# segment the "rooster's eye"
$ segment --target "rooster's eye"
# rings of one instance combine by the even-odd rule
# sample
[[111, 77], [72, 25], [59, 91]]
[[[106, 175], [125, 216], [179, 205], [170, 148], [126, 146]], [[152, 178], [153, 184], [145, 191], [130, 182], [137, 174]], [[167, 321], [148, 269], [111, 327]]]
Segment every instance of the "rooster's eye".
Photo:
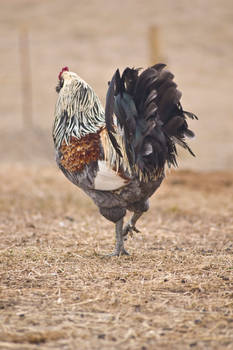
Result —
[[62, 78], [58, 80], [60, 81], [59, 82], [57, 86], [56, 87], [56, 92], [59, 93], [64, 84], [64, 79]]

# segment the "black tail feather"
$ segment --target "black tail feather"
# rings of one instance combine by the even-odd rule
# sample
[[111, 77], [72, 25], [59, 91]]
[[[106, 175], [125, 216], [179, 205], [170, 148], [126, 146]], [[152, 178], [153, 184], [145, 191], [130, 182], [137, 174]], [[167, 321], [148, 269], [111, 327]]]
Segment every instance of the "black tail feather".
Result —
[[153, 68], [157, 71], [159, 72], [164, 68], [166, 67], [166, 64], [162, 63], [158, 63], [154, 65], [150, 68]]
[[120, 148], [114, 135], [115, 129], [113, 122], [113, 113], [115, 113], [118, 124], [123, 131], [124, 144], [129, 163], [132, 170], [139, 169], [148, 178], [152, 178], [163, 173], [165, 164], [177, 166], [176, 155], [176, 143], [187, 150], [194, 156], [194, 154], [185, 141], [185, 137], [193, 137], [194, 133], [188, 128], [187, 117], [193, 119], [198, 119], [193, 113], [184, 111], [180, 103], [181, 93], [177, 88], [173, 74], [164, 69], [165, 65], [161, 63], [145, 70], [139, 75], [139, 69], [134, 69], [126, 68], [121, 77], [118, 69], [115, 73], [109, 86], [106, 103], [106, 126], [112, 143], [118, 154], [120, 154]]
[[108, 132], [108, 134], [113, 146], [120, 157], [122, 157], [122, 153], [121, 153], [119, 144], [117, 143], [116, 139], [113, 134], [115, 132], [113, 124], [114, 103], [115, 97], [115, 83], [116, 79], [120, 79], [120, 77], [119, 70], [117, 70], [109, 84], [109, 86], [106, 99], [105, 114], [106, 128]]
[[194, 119], [198, 120], [198, 117], [192, 113], [190, 112], [184, 111], [182, 112], [190, 118], [190, 119]]

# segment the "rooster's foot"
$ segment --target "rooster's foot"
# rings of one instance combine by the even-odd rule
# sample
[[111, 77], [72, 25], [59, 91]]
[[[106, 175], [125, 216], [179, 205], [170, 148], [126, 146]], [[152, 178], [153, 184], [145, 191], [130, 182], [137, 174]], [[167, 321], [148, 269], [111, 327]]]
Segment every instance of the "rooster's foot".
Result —
[[123, 229], [123, 218], [120, 219], [120, 220], [116, 222], [116, 227], [115, 225], [116, 233], [116, 240], [115, 251], [109, 256], [116, 256], [129, 255], [129, 253], [125, 250], [124, 246]]
[[129, 256], [130, 254], [123, 248], [124, 249], [118, 250], [117, 249], [112, 253], [107, 255], [107, 257], [121, 256], [124, 255]]
[[140, 231], [134, 226], [129, 223], [127, 224], [126, 224], [123, 230], [123, 234], [124, 240], [128, 240], [127, 239], [128, 234], [130, 234], [131, 238], [133, 236], [133, 232], [139, 233]]

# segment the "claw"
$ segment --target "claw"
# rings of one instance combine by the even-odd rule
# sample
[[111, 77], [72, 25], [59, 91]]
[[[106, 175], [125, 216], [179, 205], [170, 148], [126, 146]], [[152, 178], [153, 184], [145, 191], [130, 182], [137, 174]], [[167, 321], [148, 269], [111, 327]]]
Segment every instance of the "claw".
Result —
[[133, 236], [133, 232], [139, 233], [140, 232], [135, 226], [128, 224], [127, 224], [123, 230], [123, 234], [124, 240], [127, 240], [127, 236], [129, 233], [131, 237]]

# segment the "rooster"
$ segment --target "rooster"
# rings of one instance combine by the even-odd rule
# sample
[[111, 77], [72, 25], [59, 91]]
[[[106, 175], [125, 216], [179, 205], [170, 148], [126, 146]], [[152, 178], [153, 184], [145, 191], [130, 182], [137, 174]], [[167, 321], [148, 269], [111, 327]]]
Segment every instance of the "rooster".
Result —
[[[149, 209], [148, 199], [159, 187], [165, 176], [165, 167], [177, 166], [177, 144], [181, 146], [194, 155], [185, 141], [186, 137], [193, 137], [194, 133], [188, 128], [187, 118], [198, 119], [194, 114], [183, 110], [180, 100], [181, 95], [173, 79], [174, 75], [165, 68], [165, 64], [157, 64], [140, 73], [140, 69], [134, 69], [126, 68], [122, 74], [117, 70], [109, 83], [106, 99], [106, 106], [104, 111], [99, 99], [92, 88], [75, 73], [69, 71], [68, 67], [63, 68], [59, 75], [59, 81], [56, 89], [58, 96], [55, 108], [55, 120], [53, 128], [53, 136], [57, 163], [60, 169], [71, 182], [81, 188], [94, 202], [98, 207], [101, 214], [107, 219], [115, 223], [115, 232], [116, 238], [115, 249], [111, 256], [129, 255], [124, 246], [128, 233], [137, 232], [136, 223], [143, 213]], [[123, 222], [127, 210], [134, 212], [128, 223], [124, 227]]]

